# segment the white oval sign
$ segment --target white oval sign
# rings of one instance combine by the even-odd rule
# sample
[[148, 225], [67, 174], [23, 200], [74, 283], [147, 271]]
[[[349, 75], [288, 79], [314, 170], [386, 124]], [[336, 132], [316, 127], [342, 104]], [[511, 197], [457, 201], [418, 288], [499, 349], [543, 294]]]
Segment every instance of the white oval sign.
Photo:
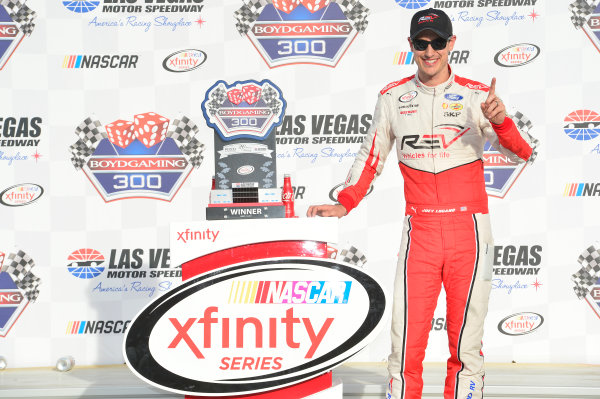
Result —
[[[373, 340], [385, 320], [387, 299], [381, 285], [362, 270], [331, 259], [298, 257], [268, 258], [269, 253], [266, 249], [264, 258], [214, 270], [191, 279], [157, 299], [138, 314], [128, 330], [124, 345], [126, 362], [139, 377], [160, 388], [182, 394], [220, 396], [241, 395], [276, 389], [315, 377], [345, 361]], [[257, 245], [243, 246], [243, 253], [256, 255]], [[231, 250], [225, 250], [222, 256], [231, 256]], [[298, 242], [285, 242], [290, 246]]]
[[498, 330], [502, 333], [506, 335], [516, 336], [528, 334], [540, 327], [543, 323], [544, 319], [540, 314], [529, 312], [524, 312], [515, 314], [509, 316], [500, 321], [498, 325]]
[[40, 185], [29, 183], [25, 183], [12, 186], [6, 189], [0, 193], [0, 203], [4, 205], [14, 207], [27, 205], [32, 203], [41, 197], [44, 191], [44, 190]]
[[494, 60], [496, 64], [505, 67], [514, 67], [526, 65], [539, 56], [541, 48], [536, 45], [528, 43], [521, 43], [509, 46], [499, 51], [495, 56]]
[[205, 52], [197, 49], [188, 49], [184, 50], [181, 50], [171, 54], [164, 59], [163, 64], [163, 68], [171, 72], [186, 72], [191, 71], [199, 67], [207, 60], [207, 56]]

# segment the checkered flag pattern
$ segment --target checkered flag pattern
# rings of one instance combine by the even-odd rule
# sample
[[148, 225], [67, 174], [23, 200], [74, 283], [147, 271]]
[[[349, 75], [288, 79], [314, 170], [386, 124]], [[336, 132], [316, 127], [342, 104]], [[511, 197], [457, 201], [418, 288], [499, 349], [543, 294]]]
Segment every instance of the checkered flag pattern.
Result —
[[214, 115], [220, 108], [223, 103], [227, 98], [227, 91], [223, 85], [221, 84], [215, 88], [210, 94], [210, 100], [207, 105], [207, 107], [209, 114]]
[[175, 119], [171, 125], [171, 130], [167, 133], [167, 137], [170, 137], [178, 143], [180, 147], [184, 147], [188, 145], [193, 137], [197, 134], [199, 130], [196, 124], [192, 121], [186, 116], [182, 116], [182, 119]]
[[336, 2], [340, 7], [346, 17], [350, 20], [352, 25], [357, 31], [362, 33], [366, 29], [368, 24], [367, 17], [371, 11], [364, 6], [357, 0], [337, 0]]
[[82, 140], [78, 140], [78, 141], [69, 147], [69, 149], [72, 155], [71, 161], [77, 170], [81, 169], [85, 165], [86, 161], [93, 153], [94, 149], [87, 146]]
[[349, 247], [351, 248], [343, 249], [340, 253], [339, 258], [341, 261], [355, 266], [362, 267], [366, 264], [367, 260], [366, 256], [359, 250], [353, 246]]
[[278, 93], [275, 89], [270, 86], [271, 85], [266, 84], [262, 92], [262, 99], [272, 111], [274, 114], [278, 114], [280, 109], [281, 104]]
[[531, 155], [527, 162], [532, 164], [536, 158], [538, 153], [537, 148], [539, 141], [530, 135], [529, 132], [533, 126], [533, 125], [529, 118], [527, 117], [519, 111], [515, 111], [514, 115], [508, 115], [514, 122], [520, 132], [522, 136], [526, 136], [526, 138], [533, 145], [533, 150]]
[[575, 292], [580, 299], [583, 299], [587, 294], [591, 288], [600, 278], [600, 243], [595, 243], [584, 251], [582, 252], [577, 261], [582, 265], [581, 269], [572, 275], [571, 279], [575, 282]]
[[77, 127], [75, 132], [82, 142], [88, 147], [95, 149], [101, 140], [108, 137], [106, 133], [98, 129], [102, 126], [100, 122], [96, 120], [92, 120], [91, 118], [87, 118]]
[[573, 24], [576, 28], [580, 28], [587, 23], [589, 16], [596, 8], [600, 0], [577, 0], [569, 5], [569, 9], [572, 13], [571, 20]]
[[16, 285], [25, 292], [25, 295], [29, 301], [34, 302], [37, 298], [39, 294], [38, 287], [41, 281], [39, 278], [34, 275], [31, 270], [36, 265], [32, 258], [20, 249], [16, 254], [12, 252], [8, 257], [8, 264], [2, 267], [0, 271], [8, 273]]
[[18, 13], [21, 8], [25, 6], [26, 0], [0, 0], [0, 5], [3, 5], [8, 11], [11, 16]]
[[202, 163], [203, 159], [203, 153], [206, 147], [194, 137], [192, 137], [188, 144], [185, 147], [181, 148], [182, 153], [183, 153], [187, 156], [190, 163], [197, 169]]
[[37, 14], [25, 5], [25, 0], [0, 0], [0, 5], [5, 6], [14, 22], [19, 26], [19, 30], [23, 32], [24, 34], [29, 35], [33, 32], [34, 26], [33, 20], [35, 19]]
[[237, 21], [236, 23], [236, 27], [239, 33], [243, 35], [247, 34], [247, 33], [250, 28], [252, 23], [257, 20], [263, 7], [273, 2], [269, 0], [250, 0], [245, 3], [241, 8], [234, 12], [234, 16]]

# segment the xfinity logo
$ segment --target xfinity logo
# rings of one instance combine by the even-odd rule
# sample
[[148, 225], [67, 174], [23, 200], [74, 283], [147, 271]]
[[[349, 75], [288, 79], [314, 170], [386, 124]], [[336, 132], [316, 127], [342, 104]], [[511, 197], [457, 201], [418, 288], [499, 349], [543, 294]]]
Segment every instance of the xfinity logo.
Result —
[[201, 50], [191, 49], [177, 51], [171, 54], [164, 59], [162, 65], [165, 70], [178, 73], [191, 71], [196, 69], [206, 62], [207, 56], [205, 52]]

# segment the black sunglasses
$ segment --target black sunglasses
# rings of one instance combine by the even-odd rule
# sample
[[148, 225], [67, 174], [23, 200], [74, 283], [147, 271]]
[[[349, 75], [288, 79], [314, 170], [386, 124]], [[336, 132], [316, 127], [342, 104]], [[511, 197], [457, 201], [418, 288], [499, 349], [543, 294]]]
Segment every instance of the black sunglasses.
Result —
[[426, 50], [429, 44], [435, 50], [441, 50], [447, 47], [448, 40], [441, 38], [437, 38], [432, 41], [425, 40], [421, 39], [416, 39], [412, 41], [415, 50], [422, 51]]

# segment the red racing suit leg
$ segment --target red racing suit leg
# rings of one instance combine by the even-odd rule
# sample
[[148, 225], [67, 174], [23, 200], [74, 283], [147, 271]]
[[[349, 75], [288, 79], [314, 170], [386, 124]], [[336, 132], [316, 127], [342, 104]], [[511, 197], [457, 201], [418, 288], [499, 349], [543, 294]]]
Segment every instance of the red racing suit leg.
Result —
[[469, 399], [482, 398], [484, 373], [482, 347], [483, 325], [487, 309], [491, 283], [493, 245], [488, 214], [448, 214], [444, 215], [409, 215], [405, 217], [394, 291], [394, 302], [392, 314], [392, 352], [389, 358], [388, 367], [390, 378], [387, 395], [388, 399], [414, 399], [421, 398], [423, 388], [422, 365], [432, 320], [442, 284], [446, 292], [447, 310], [446, 314], [450, 356], [447, 363], [447, 374], [443, 398]]

